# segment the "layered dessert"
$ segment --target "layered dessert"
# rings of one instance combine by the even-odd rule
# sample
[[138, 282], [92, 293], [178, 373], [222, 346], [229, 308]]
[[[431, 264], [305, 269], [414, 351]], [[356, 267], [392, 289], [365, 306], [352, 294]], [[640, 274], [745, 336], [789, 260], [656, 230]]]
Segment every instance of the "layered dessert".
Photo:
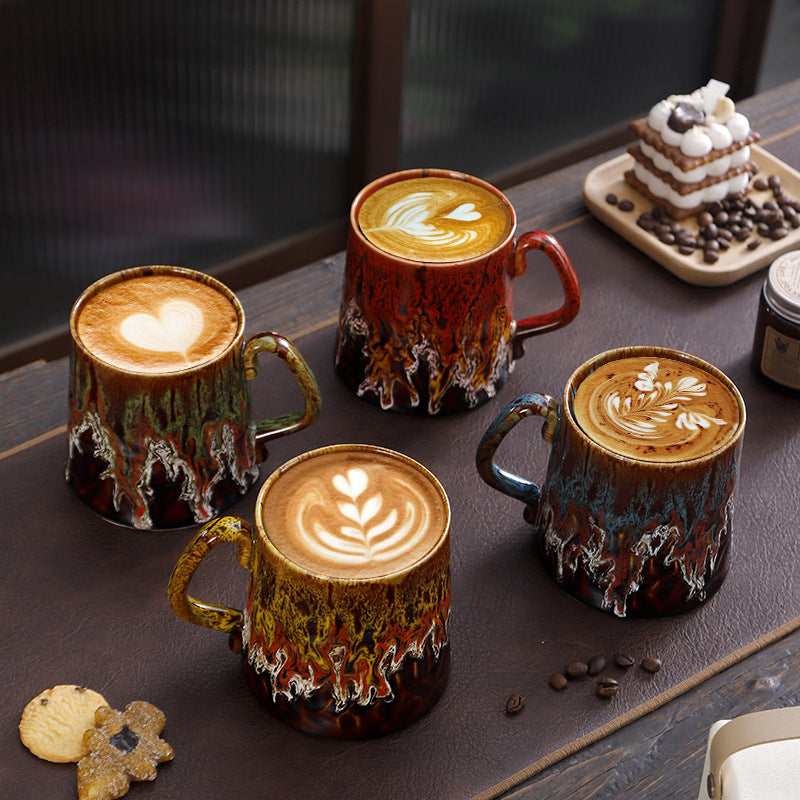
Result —
[[750, 176], [759, 170], [751, 158], [750, 145], [760, 139], [759, 134], [751, 130], [748, 119], [735, 109], [735, 103], [727, 96], [728, 84], [712, 79], [708, 84], [689, 95], [672, 95], [653, 106], [648, 115], [630, 123], [638, 139], [628, 150], [635, 160], [633, 168], [625, 173], [626, 181], [654, 202], [663, 205], [673, 219], [680, 220], [704, 210], [708, 204], [746, 191]]

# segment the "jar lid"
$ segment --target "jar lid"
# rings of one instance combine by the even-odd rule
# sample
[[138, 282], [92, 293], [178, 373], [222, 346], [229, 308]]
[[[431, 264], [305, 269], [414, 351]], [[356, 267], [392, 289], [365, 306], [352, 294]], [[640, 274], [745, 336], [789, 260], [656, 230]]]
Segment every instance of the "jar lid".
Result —
[[777, 312], [795, 322], [800, 322], [800, 251], [791, 251], [780, 256], [771, 264], [764, 287], [767, 301]]

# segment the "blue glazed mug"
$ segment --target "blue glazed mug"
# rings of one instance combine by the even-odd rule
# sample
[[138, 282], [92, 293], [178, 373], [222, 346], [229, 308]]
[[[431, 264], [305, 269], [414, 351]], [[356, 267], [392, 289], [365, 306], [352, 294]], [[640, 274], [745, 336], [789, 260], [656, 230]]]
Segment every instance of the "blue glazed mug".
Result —
[[[586, 362], [570, 376], [560, 403], [548, 395], [531, 393], [518, 398], [501, 411], [483, 437], [476, 451], [476, 468], [486, 484], [526, 504], [525, 519], [534, 526], [538, 550], [549, 573], [567, 592], [590, 605], [621, 617], [673, 615], [695, 607], [715, 594], [727, 574], [734, 505], [746, 414], [743, 400], [735, 385], [721, 371], [695, 356], [659, 347], [628, 347], [607, 351]], [[531, 415], [543, 418], [542, 437], [552, 445], [545, 479], [541, 486], [498, 467], [495, 458], [500, 442], [523, 419]]]

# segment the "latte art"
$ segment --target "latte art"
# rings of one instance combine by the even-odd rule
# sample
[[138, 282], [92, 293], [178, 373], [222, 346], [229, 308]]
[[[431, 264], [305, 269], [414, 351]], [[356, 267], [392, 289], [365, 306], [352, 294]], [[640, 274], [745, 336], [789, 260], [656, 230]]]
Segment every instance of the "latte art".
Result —
[[398, 181], [381, 187], [367, 197], [358, 211], [358, 224], [363, 234], [376, 246], [392, 254], [413, 260], [437, 262], [450, 262], [477, 257], [490, 251], [504, 241], [513, 227], [511, 214], [505, 203], [497, 196], [483, 187], [467, 181], [443, 177], [422, 177]]
[[269, 539], [290, 560], [318, 574], [334, 577], [373, 577], [388, 574], [412, 565], [430, 551], [442, 535], [447, 517], [446, 503], [436, 485], [418, 468], [389, 452], [361, 452], [356, 449], [338, 452], [324, 452], [297, 462], [272, 484], [262, 506], [262, 520]]
[[157, 273], [132, 277], [105, 286], [90, 298], [81, 309], [76, 323], [78, 336], [86, 348], [103, 361], [117, 367], [138, 372], [156, 373], [183, 370], [210, 360], [222, 353], [234, 339], [239, 327], [239, 316], [232, 302], [212, 285], [176, 274]]
[[736, 398], [720, 380], [701, 368], [678, 360], [650, 356], [622, 359], [600, 366], [580, 383], [574, 396], [573, 413], [580, 427], [590, 438], [619, 454], [644, 460], [670, 462], [698, 458], [716, 450], [735, 434], [739, 423], [739, 413]]

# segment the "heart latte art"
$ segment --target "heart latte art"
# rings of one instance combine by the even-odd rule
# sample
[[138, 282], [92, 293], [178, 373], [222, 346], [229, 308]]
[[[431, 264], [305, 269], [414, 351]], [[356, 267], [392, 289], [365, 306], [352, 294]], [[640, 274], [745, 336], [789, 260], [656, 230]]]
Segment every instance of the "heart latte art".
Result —
[[505, 240], [512, 228], [511, 212], [501, 198], [483, 187], [467, 181], [443, 177], [422, 177], [397, 181], [377, 189], [364, 200], [357, 213], [358, 224], [363, 234], [380, 249], [411, 260], [431, 262], [451, 262], [478, 257], [492, 250]]
[[175, 275], [156, 274], [130, 278], [107, 286], [87, 301], [77, 320], [78, 336], [86, 347], [98, 358], [120, 368], [151, 373], [168, 372], [185, 369], [209, 361], [224, 351], [235, 338], [239, 324], [237, 311], [227, 297], [209, 284]]
[[723, 383], [710, 373], [695, 365], [677, 360], [650, 356], [620, 359], [600, 366], [579, 384], [571, 407], [577, 423], [590, 438], [618, 454], [647, 461], [672, 462], [698, 458], [717, 450], [736, 433], [740, 422], [737, 398]]
[[344, 450], [321, 453], [295, 463], [271, 486], [262, 506], [262, 519], [268, 538], [288, 559], [317, 574], [331, 577], [364, 578], [390, 574], [414, 564], [433, 548], [443, 534], [448, 514], [446, 503], [438, 486], [419, 466], [402, 460], [393, 454], [373, 451]]

